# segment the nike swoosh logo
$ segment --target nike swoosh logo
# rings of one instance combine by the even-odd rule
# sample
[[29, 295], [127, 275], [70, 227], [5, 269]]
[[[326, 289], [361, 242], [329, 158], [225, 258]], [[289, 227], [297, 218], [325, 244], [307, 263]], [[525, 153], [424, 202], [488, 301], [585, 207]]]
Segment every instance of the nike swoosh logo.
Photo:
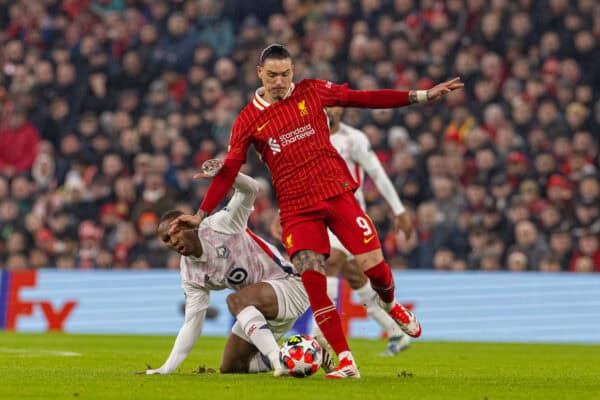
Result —
[[364, 244], [367, 244], [374, 239], [375, 235], [372, 235], [372, 236], [368, 238], [364, 238], [363, 240]]
[[270, 122], [271, 121], [268, 121], [263, 124], [257, 127], [257, 131], [259, 132], [263, 130]]

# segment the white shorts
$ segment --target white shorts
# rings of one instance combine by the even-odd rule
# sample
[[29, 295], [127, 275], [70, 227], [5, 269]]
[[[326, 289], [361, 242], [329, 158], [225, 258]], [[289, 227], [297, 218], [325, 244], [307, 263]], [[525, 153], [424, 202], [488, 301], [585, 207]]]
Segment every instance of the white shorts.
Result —
[[[304, 314], [310, 305], [309, 300], [300, 278], [301, 277], [291, 276], [287, 278], [276, 280], [265, 280], [264, 282], [272, 286], [276, 294], [278, 305], [278, 313], [276, 319], [266, 321], [276, 340], [284, 336], [292, 327], [297, 319]], [[251, 342], [240, 325], [239, 321], [236, 321], [232, 328], [232, 332], [246, 341]]]
[[346, 256], [348, 260], [352, 260], [354, 259], [354, 255], [353, 255], [348, 251], [337, 237], [332, 231], [328, 229], [328, 233], [330, 245], [331, 249], [335, 249], [343, 252]]

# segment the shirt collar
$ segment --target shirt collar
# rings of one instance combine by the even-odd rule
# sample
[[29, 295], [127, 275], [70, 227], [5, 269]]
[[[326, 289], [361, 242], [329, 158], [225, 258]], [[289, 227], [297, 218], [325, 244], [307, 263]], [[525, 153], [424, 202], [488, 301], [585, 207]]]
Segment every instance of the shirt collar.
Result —
[[[262, 111], [271, 105], [270, 103], [266, 101], [263, 97], [265, 93], [265, 87], [261, 87], [256, 90], [255, 95], [252, 102], [255, 107]], [[292, 82], [290, 88], [284, 97], [284, 99], [289, 97], [292, 93], [295, 88], [295, 84], [293, 83]]]

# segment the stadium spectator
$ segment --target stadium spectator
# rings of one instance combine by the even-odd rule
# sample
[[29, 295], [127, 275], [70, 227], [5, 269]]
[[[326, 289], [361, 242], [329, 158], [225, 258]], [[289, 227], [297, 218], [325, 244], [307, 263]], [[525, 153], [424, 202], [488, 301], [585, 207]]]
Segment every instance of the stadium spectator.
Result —
[[0, 121], [0, 173], [6, 176], [10, 177], [17, 173], [30, 170], [35, 159], [40, 138], [38, 130], [32, 123], [27, 120], [26, 110], [22, 106], [15, 105], [10, 109], [5, 111], [9, 114]]
[[528, 220], [519, 221], [515, 226], [515, 243], [509, 251], [510, 252], [520, 252], [526, 256], [528, 268], [532, 270], [538, 270], [541, 259], [544, 255], [548, 253], [548, 248], [544, 239], [540, 236], [538, 231], [534, 224]]

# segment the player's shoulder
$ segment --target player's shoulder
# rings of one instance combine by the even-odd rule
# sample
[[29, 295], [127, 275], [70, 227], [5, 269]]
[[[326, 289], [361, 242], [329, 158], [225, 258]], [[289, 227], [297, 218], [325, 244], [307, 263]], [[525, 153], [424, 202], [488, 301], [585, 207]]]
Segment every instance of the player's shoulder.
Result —
[[296, 87], [312, 87], [327, 88], [331, 88], [334, 84], [333, 82], [325, 80], [307, 78], [302, 80], [296, 84]]
[[254, 105], [252, 101], [250, 101], [246, 106], [242, 108], [236, 119], [236, 121], [242, 122], [249, 121], [255, 119], [258, 114], [259, 114], [261, 110], [260, 110]]

